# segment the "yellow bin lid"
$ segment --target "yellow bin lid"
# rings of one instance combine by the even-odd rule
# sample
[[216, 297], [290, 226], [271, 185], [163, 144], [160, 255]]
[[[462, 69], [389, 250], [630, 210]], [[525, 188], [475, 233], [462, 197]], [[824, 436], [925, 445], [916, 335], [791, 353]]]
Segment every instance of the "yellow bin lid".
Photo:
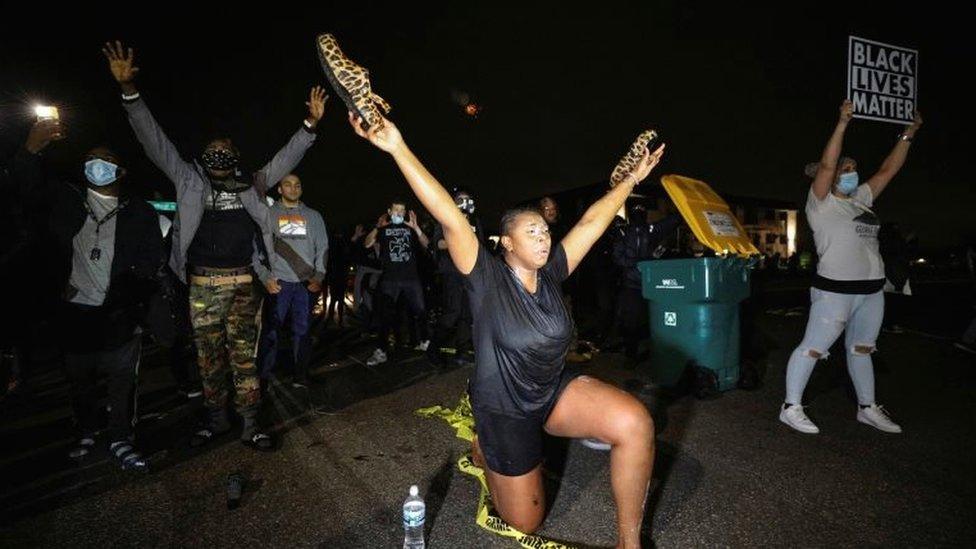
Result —
[[760, 253], [726, 202], [705, 182], [678, 175], [665, 175], [661, 180], [664, 188], [699, 241], [721, 255], [732, 254], [742, 256], [750, 256]]

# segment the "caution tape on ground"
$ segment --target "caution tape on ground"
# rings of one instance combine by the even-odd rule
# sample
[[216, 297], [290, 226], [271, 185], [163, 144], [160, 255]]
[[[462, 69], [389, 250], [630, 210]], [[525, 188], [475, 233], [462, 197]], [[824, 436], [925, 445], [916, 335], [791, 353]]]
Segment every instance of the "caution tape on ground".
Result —
[[469, 396], [465, 393], [461, 398], [457, 406], [453, 410], [440, 406], [435, 406], [419, 409], [414, 412], [421, 417], [435, 417], [440, 418], [447, 422], [451, 427], [455, 429], [457, 437], [469, 442], [472, 441], [475, 433], [474, 428], [474, 418], [470, 403]]
[[[475, 465], [469, 455], [462, 455], [457, 462], [458, 468], [461, 472], [474, 477], [479, 481], [480, 489], [476, 522], [479, 526], [497, 535], [513, 538], [525, 549], [572, 549], [570, 545], [548, 539], [542, 536], [520, 532], [505, 522], [495, 511], [491, 502], [486, 476], [483, 469]], [[418, 409], [415, 413], [423, 417], [442, 419], [455, 429], [456, 437], [469, 442], [474, 438], [474, 419], [468, 396], [466, 393], [453, 410], [439, 406]]]

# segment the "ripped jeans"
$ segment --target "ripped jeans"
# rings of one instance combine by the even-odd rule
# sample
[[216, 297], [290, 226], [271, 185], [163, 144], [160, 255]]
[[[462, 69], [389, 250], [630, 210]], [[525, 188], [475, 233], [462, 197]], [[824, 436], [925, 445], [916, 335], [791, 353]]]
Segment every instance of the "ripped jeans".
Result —
[[884, 296], [882, 291], [866, 295], [842, 294], [811, 288], [811, 307], [804, 339], [793, 352], [788, 363], [786, 379], [786, 404], [801, 404], [804, 391], [817, 360], [827, 358], [829, 349], [844, 331], [848, 371], [853, 383], [859, 403], [864, 406], [875, 403], [875, 383], [871, 354], [875, 349], [875, 343], [881, 327], [884, 313]]

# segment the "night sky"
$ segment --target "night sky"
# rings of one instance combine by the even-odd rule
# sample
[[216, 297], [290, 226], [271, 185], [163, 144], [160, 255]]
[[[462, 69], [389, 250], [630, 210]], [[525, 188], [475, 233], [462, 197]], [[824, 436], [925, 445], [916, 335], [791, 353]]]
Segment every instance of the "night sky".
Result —
[[[395, 107], [391, 115], [416, 153], [445, 185], [465, 185], [475, 192], [481, 214], [492, 228], [502, 207], [533, 196], [606, 180], [615, 162], [643, 127], [656, 127], [670, 146], [658, 174], [677, 173], [703, 179], [721, 192], [803, 202], [808, 184], [802, 166], [818, 159], [845, 94], [848, 33], [920, 50], [919, 99], [926, 123], [913, 144], [907, 165], [875, 207], [881, 217], [917, 231], [925, 248], [951, 246], [974, 236], [970, 211], [976, 203], [970, 167], [973, 120], [969, 80], [976, 56], [961, 14], [922, 6], [924, 13], [890, 4], [887, 12], [831, 8], [823, 3], [796, 11], [690, 8], [675, 2], [645, 2], [639, 7], [587, 11], [559, 6], [503, 9], [496, 4], [385, 8], [286, 7], [286, 3], [268, 4], [266, 10], [294, 16], [282, 20], [265, 13], [239, 13], [232, 22], [164, 3], [160, 20], [117, 21], [90, 14], [47, 22], [39, 34], [27, 14], [20, 29], [11, 15], [0, 43], [0, 151], [6, 156], [23, 140], [31, 120], [29, 105], [37, 100], [59, 104], [71, 138], [51, 148], [51, 162], [70, 177], [78, 177], [82, 152], [104, 142], [123, 154], [131, 168], [130, 182], [145, 196], [173, 197], [172, 185], [146, 161], [129, 128], [100, 47], [105, 40], [118, 38], [137, 49], [138, 85], [153, 112], [186, 158], [198, 153], [209, 136], [227, 132], [242, 150], [244, 166], [254, 170], [266, 162], [300, 124], [309, 86], [325, 83], [313, 46], [319, 31], [333, 31], [350, 57], [371, 70], [374, 89]], [[341, 101], [331, 99], [318, 141], [297, 170], [305, 185], [305, 202], [321, 211], [330, 227], [376, 219], [393, 196], [411, 196], [391, 160], [351, 133]], [[845, 152], [858, 159], [863, 178], [871, 175], [894, 143], [900, 126], [857, 119], [848, 132]], [[464, 93], [485, 109], [477, 120], [465, 117], [457, 100]]]

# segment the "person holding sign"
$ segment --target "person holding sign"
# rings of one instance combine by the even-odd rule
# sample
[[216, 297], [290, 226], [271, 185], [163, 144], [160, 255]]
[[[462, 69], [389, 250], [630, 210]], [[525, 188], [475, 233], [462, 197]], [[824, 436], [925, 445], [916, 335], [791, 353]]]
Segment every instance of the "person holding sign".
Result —
[[649, 175], [663, 154], [663, 145], [652, 153], [645, 147], [640, 160], [623, 179], [589, 209], [559, 243], [552, 242], [547, 223], [538, 210], [526, 208], [510, 210], [501, 219], [500, 256], [495, 256], [478, 239], [454, 199], [411, 152], [395, 125], [386, 120], [364, 131], [359, 120], [350, 113], [350, 123], [357, 134], [391, 155], [419, 200], [441, 225], [450, 257], [464, 279], [472, 312], [476, 370], [468, 386], [478, 434], [472, 442], [474, 462], [485, 470], [492, 500], [501, 517], [520, 532], [532, 533], [544, 520], [545, 502], [542, 478], [542, 432], [562, 437], [599, 439], [611, 445], [611, 481], [616, 507], [620, 547], [640, 547], [640, 530], [654, 456], [654, 424], [645, 406], [627, 392], [587, 376], [576, 376], [564, 367], [573, 329], [573, 321], [562, 299], [561, 285], [602, 235], [635, 186]]
[[819, 262], [811, 290], [811, 308], [804, 339], [793, 352], [788, 363], [786, 381], [786, 398], [779, 415], [781, 421], [797, 431], [814, 434], [820, 431], [804, 412], [802, 395], [817, 360], [825, 358], [831, 346], [844, 331], [848, 368], [859, 402], [856, 420], [888, 433], [901, 433], [901, 428], [875, 400], [872, 356], [883, 319], [885, 273], [878, 242], [879, 219], [870, 208], [905, 162], [911, 142], [922, 123], [922, 117], [916, 112], [913, 122], [899, 135], [895, 146], [876, 173], [864, 182], [860, 183], [856, 162], [848, 157], [840, 157], [845, 131], [853, 116], [853, 103], [849, 99], [841, 105], [839, 120], [819, 162], [808, 166], [807, 175], [814, 178], [807, 199], [806, 214], [814, 235]]

